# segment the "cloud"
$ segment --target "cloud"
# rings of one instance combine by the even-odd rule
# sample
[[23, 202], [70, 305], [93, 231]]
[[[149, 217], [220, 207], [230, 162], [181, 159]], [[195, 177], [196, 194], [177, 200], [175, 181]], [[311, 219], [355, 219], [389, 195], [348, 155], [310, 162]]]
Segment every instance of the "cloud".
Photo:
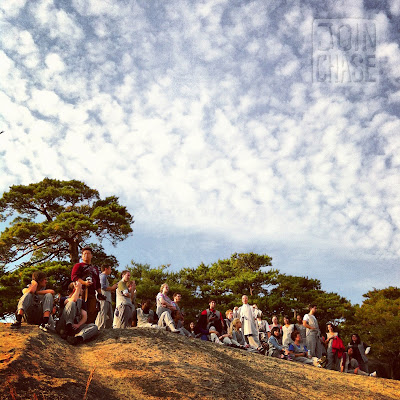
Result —
[[[7, 173], [0, 180], [0, 188], [5, 191], [11, 183], [30, 183], [48, 176], [60, 179], [80, 179], [104, 193], [120, 196], [149, 230], [154, 226], [161, 232], [193, 231], [221, 235], [239, 243], [269, 243], [273, 239], [286, 244], [298, 240], [310, 247], [348, 251], [351, 255], [399, 258], [398, 170], [400, 166], [399, 117], [396, 107], [400, 97], [398, 83], [400, 50], [393, 38], [395, 28], [388, 16], [397, 12], [395, 7], [371, 13], [360, 1], [342, 9], [337, 2], [290, 4], [257, 1], [235, 5], [226, 1], [158, 3], [149, 8], [143, 4], [129, 2], [74, 0], [69, 6], [49, 0], [35, 2], [15, 2], [14, 7], [1, 5], [3, 34], [0, 38], [0, 101], [3, 106], [0, 122], [9, 134], [0, 137], [0, 167]], [[375, 22], [378, 40], [376, 54], [381, 80], [371, 85], [365, 83], [346, 85], [312, 82], [312, 27], [314, 18], [370, 18]]]

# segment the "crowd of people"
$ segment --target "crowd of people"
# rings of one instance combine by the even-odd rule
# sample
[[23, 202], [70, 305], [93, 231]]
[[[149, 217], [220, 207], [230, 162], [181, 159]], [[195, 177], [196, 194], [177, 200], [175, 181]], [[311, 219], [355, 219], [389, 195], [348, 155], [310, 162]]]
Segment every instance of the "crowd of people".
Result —
[[[71, 279], [66, 296], [62, 297], [55, 294], [54, 290], [46, 288], [47, 280], [46, 275], [40, 271], [34, 271], [30, 285], [23, 290], [23, 294], [18, 303], [15, 322], [10, 325], [12, 329], [20, 328], [24, 316], [28, 323], [36, 324], [44, 331], [56, 332], [69, 343], [75, 345], [92, 338], [102, 329], [141, 327], [162, 329], [194, 339], [207, 340], [219, 345], [234, 347], [247, 351], [327, 369], [367, 376], [376, 376], [375, 372], [369, 373], [367, 356], [371, 347], [362, 341], [357, 333], [353, 335], [346, 349], [333, 323], [327, 323], [325, 334], [321, 333], [316, 316], [317, 306], [312, 303], [306, 315], [296, 315], [296, 322], [292, 324], [289, 316], [283, 316], [283, 325], [279, 325], [278, 316], [272, 316], [270, 325], [256, 305], [250, 305], [246, 295], [242, 295], [242, 305], [228, 310], [224, 314], [217, 309], [216, 301], [211, 298], [208, 308], [202, 311], [196, 323], [192, 322], [185, 328], [185, 314], [181, 304], [182, 294], [176, 293], [170, 299], [168, 283], [162, 284], [155, 300], [156, 311], [152, 310], [152, 299], [143, 299], [139, 308], [135, 307], [136, 293], [136, 285], [128, 270], [122, 271], [120, 282], [110, 285], [108, 278], [111, 274], [111, 267], [101, 267], [101, 274], [98, 268], [91, 263], [93, 254], [91, 248], [87, 247], [82, 250], [82, 262], [74, 265], [71, 274]], [[112, 295], [115, 291], [116, 302], [115, 311], [112, 306]]]

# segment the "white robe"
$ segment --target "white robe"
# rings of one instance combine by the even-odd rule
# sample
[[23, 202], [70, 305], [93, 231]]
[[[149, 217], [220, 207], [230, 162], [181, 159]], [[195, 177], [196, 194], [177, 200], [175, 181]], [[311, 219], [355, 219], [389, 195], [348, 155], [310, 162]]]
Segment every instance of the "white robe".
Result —
[[258, 337], [258, 330], [255, 321], [253, 312], [253, 308], [248, 304], [243, 304], [240, 308], [239, 306], [238, 314], [239, 312], [239, 317], [242, 323], [242, 333], [246, 336], [250, 335], [254, 335]]

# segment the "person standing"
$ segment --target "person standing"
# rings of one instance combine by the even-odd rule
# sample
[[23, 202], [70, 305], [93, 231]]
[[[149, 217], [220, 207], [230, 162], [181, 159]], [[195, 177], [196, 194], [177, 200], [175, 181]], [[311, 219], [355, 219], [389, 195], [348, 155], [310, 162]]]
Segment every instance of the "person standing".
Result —
[[334, 331], [334, 327], [332, 323], [328, 323], [327, 326], [327, 337], [325, 341], [325, 345], [327, 346], [327, 357], [328, 361], [327, 368], [329, 370], [338, 370], [338, 357], [337, 353], [334, 353], [332, 347], [333, 341], [338, 337], [338, 333]]
[[295, 328], [301, 335], [301, 344], [305, 346], [306, 344], [306, 327], [304, 327], [303, 323], [303, 319], [301, 314], [297, 314], [296, 319], [297, 323], [295, 324]]
[[315, 314], [317, 310], [317, 305], [313, 304], [309, 306], [309, 313], [304, 315], [303, 320], [303, 325], [306, 329], [306, 344], [308, 349], [311, 353], [311, 356], [320, 358], [322, 357], [322, 353], [319, 342], [320, 340], [320, 331], [317, 319], [316, 320]]
[[129, 270], [125, 270], [121, 272], [121, 279], [116, 290], [116, 308], [114, 316], [113, 328], [128, 328], [132, 327], [133, 314], [135, 310], [134, 301], [136, 294], [136, 286], [135, 281], [130, 280], [131, 276]]
[[[71, 278], [72, 282], [79, 282], [82, 286], [82, 291], [83, 307], [87, 313], [87, 323], [90, 324], [95, 322], [98, 311], [97, 306], [97, 299], [98, 299], [104, 301], [106, 297], [101, 294], [101, 288], [99, 274], [99, 270], [97, 266], [91, 264], [93, 253], [91, 247], [84, 247], [82, 250], [82, 260], [83, 262], [75, 264], [71, 273]], [[97, 298], [96, 300], [96, 291], [97, 293]]]
[[248, 341], [249, 345], [255, 348], [260, 348], [260, 344], [258, 334], [258, 330], [256, 325], [254, 316], [253, 309], [248, 303], [248, 296], [242, 295], [242, 301], [243, 305], [239, 308], [238, 312], [242, 326], [242, 332]]
[[102, 273], [100, 275], [101, 294], [105, 296], [105, 300], [100, 302], [100, 309], [97, 315], [96, 321], [95, 323], [99, 330], [112, 328], [113, 320], [113, 315], [112, 300], [111, 293], [117, 289], [118, 285], [119, 284], [115, 284], [111, 287], [108, 280], [108, 276], [111, 275], [111, 266], [102, 266], [101, 269]]
[[351, 340], [349, 344], [353, 349], [354, 355], [354, 357], [357, 361], [361, 370], [367, 373], [369, 372], [367, 354], [369, 354], [370, 346], [367, 344], [361, 341], [360, 337], [358, 334], [354, 334], [351, 336]]

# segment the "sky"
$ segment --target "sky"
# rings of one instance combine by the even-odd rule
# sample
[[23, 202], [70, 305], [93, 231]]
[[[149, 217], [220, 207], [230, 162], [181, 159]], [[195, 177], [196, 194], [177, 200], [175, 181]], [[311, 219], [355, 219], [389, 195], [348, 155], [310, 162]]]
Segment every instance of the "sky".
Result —
[[123, 267], [133, 261], [152, 265], [171, 264], [171, 271], [228, 258], [235, 252], [255, 252], [273, 257], [273, 267], [283, 273], [320, 279], [323, 290], [335, 292], [358, 304], [369, 289], [399, 286], [400, 236], [400, 47], [400, 1], [297, 1], [281, 0], [232, 1], [27, 0], [9, 0], [0, 2], [0, 133], [0, 188], [2, 194], [12, 185], [38, 182], [46, 177], [63, 180], [77, 179], [98, 190], [103, 197], [115, 194], [134, 216], [133, 235], [111, 250]]

